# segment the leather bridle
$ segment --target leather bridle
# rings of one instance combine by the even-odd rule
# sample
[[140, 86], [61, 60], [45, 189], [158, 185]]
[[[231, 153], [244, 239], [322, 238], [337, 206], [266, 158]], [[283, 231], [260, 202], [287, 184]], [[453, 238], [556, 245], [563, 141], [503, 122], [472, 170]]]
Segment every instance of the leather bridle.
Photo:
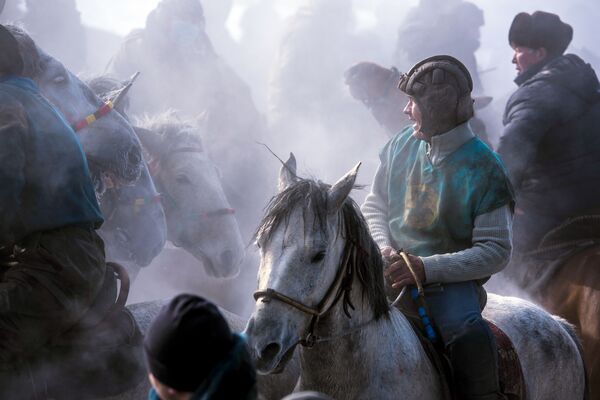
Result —
[[[347, 247], [344, 252], [345, 255], [337, 271], [335, 279], [320, 302], [317, 307], [311, 307], [276, 290], [271, 288], [254, 292], [253, 296], [257, 302], [260, 298], [264, 304], [274, 300], [282, 302], [304, 313], [312, 316], [311, 321], [304, 336], [298, 340], [301, 345], [309, 348], [314, 346], [314, 344], [332, 339], [333, 337], [326, 338], [317, 336], [314, 332], [321, 317], [328, 313], [337, 303], [340, 299], [344, 298], [343, 310], [347, 317], [351, 318], [349, 308], [355, 310], [350, 300], [350, 293], [354, 275], [354, 263], [350, 263], [355, 254], [356, 248], [351, 247]], [[362, 329], [363, 325], [361, 325], [357, 328], [351, 331]], [[345, 334], [334, 336], [339, 337], [352, 332], [343, 333]], [[351, 246], [351, 241], [348, 241], [346, 246]]]

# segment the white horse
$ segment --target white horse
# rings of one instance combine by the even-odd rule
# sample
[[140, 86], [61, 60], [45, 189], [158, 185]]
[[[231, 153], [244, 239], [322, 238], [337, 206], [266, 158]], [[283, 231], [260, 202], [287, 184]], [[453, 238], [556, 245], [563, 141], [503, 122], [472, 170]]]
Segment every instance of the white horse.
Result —
[[[280, 193], [271, 201], [257, 234], [262, 258], [258, 276], [257, 305], [245, 330], [260, 373], [266, 374], [281, 371], [292, 357], [295, 348], [300, 343], [299, 353], [301, 372], [296, 390], [317, 390], [338, 399], [440, 399], [442, 395], [438, 376], [406, 318], [394, 308], [389, 308], [384, 292], [381, 256], [355, 203], [348, 196], [355, 182], [358, 166], [332, 186], [306, 179], [297, 178], [293, 154], [280, 171]], [[583, 399], [585, 391], [585, 372], [577, 341], [569, 325], [532, 304], [520, 299], [490, 295], [484, 314], [507, 334], [512, 341], [520, 358], [528, 399]]]

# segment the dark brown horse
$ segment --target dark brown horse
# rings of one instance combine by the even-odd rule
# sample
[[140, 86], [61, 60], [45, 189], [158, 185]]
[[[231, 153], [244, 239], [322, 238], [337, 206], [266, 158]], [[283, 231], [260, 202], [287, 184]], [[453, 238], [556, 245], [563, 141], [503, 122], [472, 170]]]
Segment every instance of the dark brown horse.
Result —
[[579, 328], [583, 346], [583, 352], [590, 380], [591, 399], [600, 399], [600, 264], [600, 244], [596, 244], [570, 258], [543, 290], [540, 291], [540, 304], [551, 312], [562, 316]]
[[530, 253], [525, 257], [512, 263], [504, 273], [512, 279], [536, 301], [551, 313], [559, 315], [577, 326], [583, 345], [583, 352], [588, 374], [592, 399], [600, 399], [600, 214], [579, 217], [571, 219], [545, 236], [537, 250]]

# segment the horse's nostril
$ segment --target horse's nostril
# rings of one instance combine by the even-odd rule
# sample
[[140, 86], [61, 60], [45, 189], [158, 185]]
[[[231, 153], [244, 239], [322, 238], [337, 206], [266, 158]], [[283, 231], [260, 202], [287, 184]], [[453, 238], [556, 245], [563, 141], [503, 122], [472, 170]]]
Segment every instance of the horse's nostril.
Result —
[[234, 261], [234, 255], [232, 251], [230, 250], [225, 250], [225, 251], [221, 253], [220, 258], [221, 265], [226, 266], [232, 266], [232, 265]]
[[261, 351], [260, 358], [263, 359], [270, 360], [277, 356], [277, 355], [280, 351], [280, 345], [276, 343], [270, 343]]

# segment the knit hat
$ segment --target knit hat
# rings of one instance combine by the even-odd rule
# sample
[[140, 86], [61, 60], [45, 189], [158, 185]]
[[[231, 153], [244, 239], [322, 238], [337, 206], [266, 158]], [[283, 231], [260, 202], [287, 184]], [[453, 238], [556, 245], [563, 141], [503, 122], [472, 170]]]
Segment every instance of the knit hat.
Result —
[[213, 370], [229, 353], [236, 342], [227, 323], [215, 305], [200, 297], [187, 294], [183, 294], [176, 297], [167, 305], [163, 307], [152, 323], [144, 340], [144, 347], [148, 369], [160, 382], [176, 390], [184, 392], [193, 392], [200, 386]]
[[562, 55], [570, 43], [573, 36], [573, 30], [571, 26], [561, 21], [558, 15], [541, 11], [537, 11], [532, 14], [523, 12], [516, 15], [511, 25], [509, 32], [509, 44], [512, 46], [521, 46], [536, 49], [544, 47], [550, 56]]
[[473, 115], [473, 101], [471, 94], [473, 87], [473, 81], [467, 68], [457, 59], [448, 55], [438, 55], [422, 60], [400, 77], [399, 89], [412, 97], [419, 107], [422, 115], [421, 131], [431, 136], [446, 132], [460, 124], [469, 120]]
[[24, 65], [22, 56], [20, 52], [18, 43], [15, 38], [5, 26], [0, 25], [0, 75], [21, 75], [23, 71]]

